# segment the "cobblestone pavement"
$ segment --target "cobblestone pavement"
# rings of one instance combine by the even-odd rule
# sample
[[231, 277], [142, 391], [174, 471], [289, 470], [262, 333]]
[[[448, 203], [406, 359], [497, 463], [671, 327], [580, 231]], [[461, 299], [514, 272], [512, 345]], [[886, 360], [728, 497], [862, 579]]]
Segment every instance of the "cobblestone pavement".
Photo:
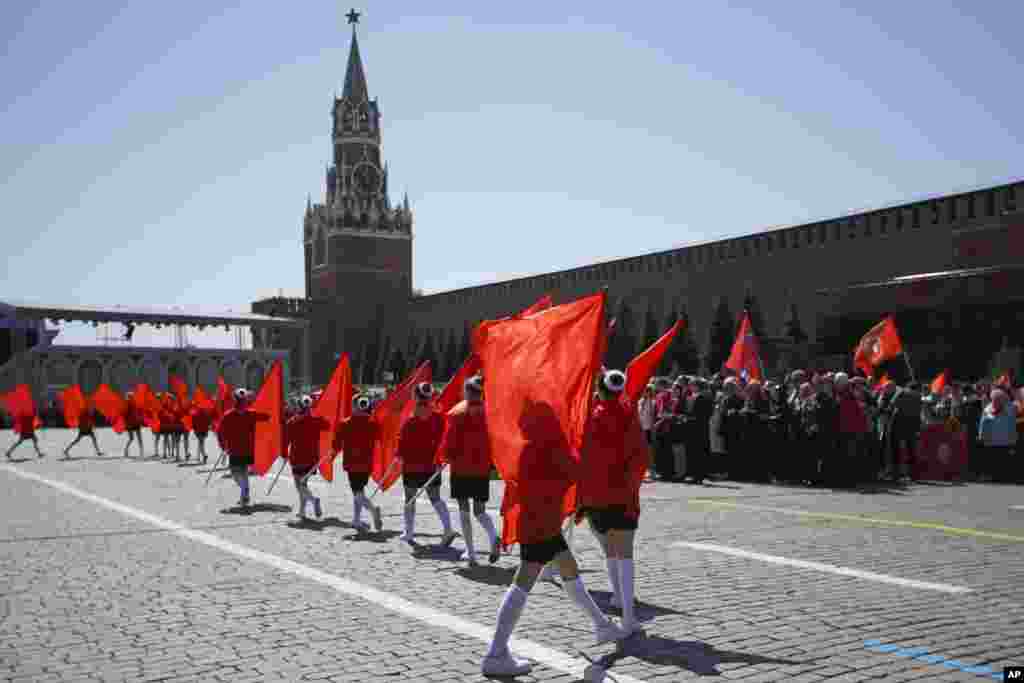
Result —
[[[360, 535], [350, 525], [352, 505], [346, 481], [313, 483], [326, 511], [319, 524], [295, 525], [295, 490], [287, 472], [267, 498], [268, 479], [254, 480], [252, 513], [234, 511], [238, 487], [219, 473], [203, 488], [209, 466], [181, 466], [163, 461], [120, 457], [124, 438], [100, 429], [101, 446], [110, 454], [98, 459], [87, 442], [79, 445], [69, 462], [57, 459], [73, 433], [46, 429], [40, 438], [47, 457], [39, 461], [25, 444], [0, 469], [0, 680], [19, 681], [480, 681], [479, 666], [500, 600], [517, 563], [515, 551], [492, 566], [469, 569], [458, 562], [461, 539], [448, 550], [437, 548], [440, 526], [429, 504], [418, 505], [418, 551], [398, 542], [402, 503], [397, 488], [382, 494], [386, 533]], [[524, 681], [577, 681], [590, 658], [607, 666], [610, 680], [679, 681], [711, 676], [748, 681], [1001, 680], [1002, 666], [1024, 663], [1024, 507], [1024, 488], [986, 484], [921, 485], [857, 493], [718, 482], [708, 486], [646, 483], [638, 549], [637, 588], [647, 636], [594, 648], [588, 624], [555, 584], [537, 584], [515, 635], [525, 639], [519, 651], [542, 659]], [[598, 605], [607, 606], [609, 594], [603, 559], [588, 529], [579, 526], [571, 539]], [[502, 484], [494, 482], [490, 507], [497, 509]], [[12, 444], [10, 432], [1, 432], [0, 449]], [[477, 527], [477, 546], [487, 545]]]

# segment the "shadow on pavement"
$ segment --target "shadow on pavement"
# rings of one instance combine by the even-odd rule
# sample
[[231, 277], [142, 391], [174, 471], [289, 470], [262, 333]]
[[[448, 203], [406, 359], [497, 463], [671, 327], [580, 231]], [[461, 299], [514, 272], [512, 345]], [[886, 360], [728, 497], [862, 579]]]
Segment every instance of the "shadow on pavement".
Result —
[[31, 460], [39, 460], [38, 456], [34, 456], [32, 457], [12, 457], [7, 459], [7, 463], [20, 463], [27, 462]]
[[457, 568], [454, 573], [461, 577], [474, 582], [494, 586], [508, 587], [511, 584], [518, 567], [503, 567], [487, 565], [479, 565], [475, 566], [465, 566]]
[[207, 464], [200, 462], [182, 462], [177, 465], [180, 468], [186, 468], [197, 467]]
[[[596, 664], [607, 670], [611, 668], [616, 661], [628, 657], [633, 657], [652, 664], [664, 666], [675, 666], [699, 675], [720, 676], [722, 672], [717, 669], [718, 665], [727, 663], [797, 665], [804, 664], [797, 661], [772, 658], [754, 654], [717, 649], [713, 646], [701, 641], [680, 641], [659, 636], [637, 635], [621, 643], [620, 647], [613, 653], [596, 660]], [[610, 677], [614, 678], [614, 671], [610, 671]], [[787, 677], [780, 674], [780, 681]]]
[[422, 545], [418, 544], [412, 548], [412, 558], [419, 559], [452, 562], [459, 562], [462, 554], [462, 549], [450, 546], [430, 545]]
[[[668, 608], [662, 607], [637, 599], [635, 602], [635, 612], [639, 621], [644, 622], [652, 620], [656, 617], [670, 615], [682, 615], [686, 613]], [[605, 613], [616, 615], [621, 615], [621, 608], [613, 607], [610, 602], [612, 595], [610, 591], [598, 591], [590, 589], [589, 591], [597, 604]]]
[[220, 510], [221, 514], [227, 514], [248, 515], [259, 512], [290, 512], [292, 508], [286, 505], [267, 503], [258, 503], [244, 507], [237, 506], [226, 508]]
[[83, 461], [96, 460], [100, 461], [121, 460], [125, 459], [121, 454], [113, 455], [108, 455], [106, 454], [102, 456], [95, 455], [87, 456], [80, 456], [64, 457], [63, 455], [58, 457], [56, 461], [63, 462]]

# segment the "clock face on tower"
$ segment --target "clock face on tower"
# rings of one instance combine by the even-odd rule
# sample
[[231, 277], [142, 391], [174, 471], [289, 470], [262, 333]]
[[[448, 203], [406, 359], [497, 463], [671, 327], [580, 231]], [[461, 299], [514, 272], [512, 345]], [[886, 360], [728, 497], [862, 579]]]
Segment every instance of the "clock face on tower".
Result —
[[356, 166], [353, 172], [353, 186], [360, 195], [365, 196], [369, 196], [374, 195], [379, 192], [381, 185], [381, 175], [377, 168], [371, 164], [363, 163]]

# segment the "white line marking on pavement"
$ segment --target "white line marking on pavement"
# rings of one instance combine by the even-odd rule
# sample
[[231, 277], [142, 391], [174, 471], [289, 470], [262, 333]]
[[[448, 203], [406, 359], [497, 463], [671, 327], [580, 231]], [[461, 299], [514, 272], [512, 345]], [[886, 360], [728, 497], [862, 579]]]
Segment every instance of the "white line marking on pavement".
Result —
[[972, 592], [970, 588], [945, 584], [918, 581], [860, 570], [815, 562], [770, 555], [709, 543], [678, 542], [671, 544], [675, 547], [685, 547], [693, 549], [711, 551], [743, 558], [757, 560], [791, 567], [825, 572], [855, 578], [926, 590], [931, 590], [953, 594], [960, 594]]
[[[364, 584], [357, 583], [275, 555], [234, 543], [211, 534], [193, 529], [133, 507], [86, 492], [70, 485], [7, 465], [0, 465], [1, 469], [22, 478], [40, 483], [121, 514], [169, 531], [179, 536], [252, 561], [325, 585], [345, 594], [373, 603], [396, 613], [479, 640], [489, 645], [493, 634], [493, 629], [420, 604], [414, 603]], [[589, 662], [526, 639], [512, 637], [510, 647], [517, 655], [529, 658], [545, 666], [582, 679]], [[644, 683], [640, 680], [623, 674], [613, 673], [614, 678], [621, 683]]]

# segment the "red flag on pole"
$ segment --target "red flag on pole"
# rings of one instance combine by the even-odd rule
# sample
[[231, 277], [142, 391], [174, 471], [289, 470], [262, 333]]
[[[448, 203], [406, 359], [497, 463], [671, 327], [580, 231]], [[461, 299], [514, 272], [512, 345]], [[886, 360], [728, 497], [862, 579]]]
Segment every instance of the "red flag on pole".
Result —
[[229, 384], [224, 381], [223, 377], [219, 376], [217, 380], [218, 387], [215, 402], [215, 410], [214, 429], [216, 430], [217, 426], [224, 414], [235, 407], [235, 402], [233, 394], [234, 388]]
[[187, 411], [189, 402], [188, 397], [188, 388], [186, 383], [179, 377], [175, 375], [169, 375], [168, 383], [173, 393], [177, 400], [179, 408]]
[[154, 430], [159, 428], [159, 415], [161, 408], [160, 401], [152, 391], [147, 383], [139, 383], [134, 390], [132, 399], [144, 422], [147, 426]]
[[870, 376], [873, 369], [882, 363], [895, 357], [903, 352], [902, 344], [894, 321], [890, 315], [869, 330], [862, 338], [854, 351], [854, 366], [862, 370], [866, 375]]
[[642, 395], [645, 388], [677, 334], [682, 330], [684, 323], [681, 318], [663, 335], [648, 348], [639, 354], [626, 367], [626, 385], [621, 399], [630, 406], [634, 406]]
[[741, 375], [745, 372], [749, 379], [763, 380], [762, 366], [760, 356], [759, 343], [751, 324], [749, 312], [745, 311], [738, 333], [729, 357], [724, 366]]
[[398, 440], [402, 425], [412, 412], [415, 406], [412, 394], [414, 386], [421, 382], [430, 382], [432, 378], [431, 368], [428, 361], [420, 366], [388, 396], [374, 408], [372, 418], [378, 425], [380, 432], [380, 438], [374, 446], [372, 477], [381, 489], [386, 490], [401, 476], [400, 469], [392, 466], [398, 446]]
[[444, 416], [463, 400], [463, 388], [465, 381], [476, 374], [480, 368], [480, 362], [478, 357], [471, 353], [469, 358], [462, 365], [441, 393], [435, 403], [435, 410]]
[[542, 541], [558, 534], [568, 506], [572, 505], [580, 447], [591, 403], [593, 379], [601, 364], [600, 354], [606, 329], [604, 321], [605, 296], [603, 292], [529, 316], [482, 323], [475, 332], [472, 345], [479, 356], [487, 385], [485, 407], [492, 456], [506, 486], [502, 509], [503, 520], [502, 543], [506, 545]]
[[353, 392], [352, 378], [348, 355], [342, 354], [328, 384], [319, 396], [311, 410], [311, 415], [322, 419], [329, 424], [329, 429], [320, 433], [318, 452], [319, 471], [326, 481], [333, 481], [333, 439], [339, 423], [350, 415]]
[[79, 384], [74, 385], [66, 388], [61, 392], [60, 396], [65, 424], [69, 428], [78, 428], [80, 417], [87, 406], [87, 402]]
[[16, 424], [14, 429], [21, 429], [20, 425], [23, 421], [32, 420], [33, 430], [42, 426], [42, 422], [38, 417], [34, 400], [30, 387], [26, 384], [19, 384], [12, 391], [0, 394], [0, 406], [14, 418]]
[[127, 403], [122, 396], [105, 383], [99, 386], [91, 398], [91, 402], [113, 428], [115, 432], [120, 433], [124, 432], [126, 427], [125, 418]]
[[257, 422], [255, 426], [254, 459], [254, 470], [260, 476], [265, 475], [277, 459], [284, 452], [283, 409], [284, 398], [283, 391], [283, 373], [281, 361], [275, 361], [251, 405], [251, 410], [256, 413], [268, 416], [268, 418]]
[[205, 392], [201, 386], [197, 384], [193, 393], [191, 401], [192, 406], [198, 408], [208, 411], [213, 412], [215, 408], [214, 400]]

